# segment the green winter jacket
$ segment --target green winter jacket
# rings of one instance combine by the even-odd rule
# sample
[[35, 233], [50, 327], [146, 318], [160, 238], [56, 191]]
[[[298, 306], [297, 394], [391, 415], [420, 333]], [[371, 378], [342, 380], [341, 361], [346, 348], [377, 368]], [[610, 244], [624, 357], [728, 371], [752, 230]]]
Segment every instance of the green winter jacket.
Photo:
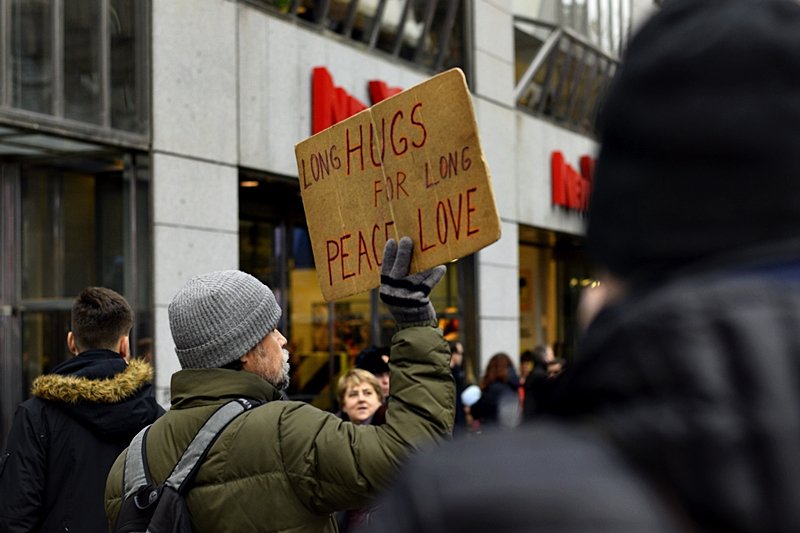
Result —
[[[390, 358], [391, 392], [384, 426], [354, 425], [306, 403], [280, 400], [279, 391], [253, 373], [223, 369], [187, 369], [172, 376], [172, 408], [153, 425], [147, 436], [146, 451], [151, 473], [155, 481], [161, 483], [201, 425], [224, 403], [239, 396], [269, 402], [236, 418], [217, 439], [201, 468], [187, 498], [194, 532], [306, 532], [337, 531], [332, 512], [365, 506], [387, 483], [411, 449], [444, 439], [451, 433], [454, 416], [454, 386], [449, 365], [449, 349], [439, 330], [432, 327], [411, 327], [399, 330], [393, 338]], [[108, 476], [105, 494], [105, 508], [112, 531], [120, 507], [125, 451], [117, 459]]]

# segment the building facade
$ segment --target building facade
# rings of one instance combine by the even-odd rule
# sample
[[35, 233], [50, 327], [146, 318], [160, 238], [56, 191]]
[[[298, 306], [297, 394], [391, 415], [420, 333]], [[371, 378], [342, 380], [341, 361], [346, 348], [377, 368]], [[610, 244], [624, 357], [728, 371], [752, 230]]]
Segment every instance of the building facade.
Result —
[[447, 336], [466, 346], [469, 375], [476, 380], [486, 359], [501, 350], [516, 358], [521, 351], [547, 342], [568, 359], [575, 343], [575, 307], [580, 289], [594, 280], [582, 252], [583, 223], [596, 147], [593, 128], [602, 96], [630, 32], [652, 7], [650, 0], [322, 0], [172, 0], [164, 3], [139, 0], [0, 0], [0, 415], [3, 442], [17, 403], [26, 398], [33, 379], [69, 356], [65, 342], [72, 300], [86, 285], [106, 285], [126, 295], [137, 313], [132, 342], [139, 354], [153, 347], [159, 401], [168, 403], [170, 375], [178, 369], [167, 319], [167, 305], [188, 277], [211, 270], [242, 268], [271, 286], [284, 312], [279, 326], [289, 339], [293, 366], [292, 397], [333, 409], [331, 384], [365, 346], [389, 344], [393, 323], [374, 291], [326, 304], [320, 296], [300, 192], [293, 146], [313, 133], [316, 75], [322, 73], [346, 106], [369, 105], [451, 67], [461, 67], [467, 78], [502, 223], [502, 239], [493, 245], [449, 265], [447, 276], [432, 295]]

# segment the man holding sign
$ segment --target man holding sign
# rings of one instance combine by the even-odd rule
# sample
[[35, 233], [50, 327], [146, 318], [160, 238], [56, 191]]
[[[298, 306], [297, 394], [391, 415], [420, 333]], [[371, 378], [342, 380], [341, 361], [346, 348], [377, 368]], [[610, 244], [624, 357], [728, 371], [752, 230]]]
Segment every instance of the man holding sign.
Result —
[[[217, 409], [231, 399], [248, 398], [264, 404], [239, 416], [225, 428], [208, 453], [186, 498], [194, 531], [281, 531], [304, 532], [337, 531], [333, 512], [366, 506], [379, 490], [385, 487], [410, 449], [445, 439], [452, 431], [454, 416], [454, 385], [449, 366], [450, 351], [437, 325], [435, 310], [428, 295], [446, 272], [442, 265], [409, 276], [414, 245], [406, 236], [398, 242], [390, 239], [383, 250], [380, 295], [397, 322], [397, 330], [392, 340], [390, 363], [391, 381], [390, 410], [383, 426], [361, 426], [341, 421], [337, 416], [302, 402], [284, 401], [281, 390], [288, 385], [288, 355], [285, 337], [276, 329], [282, 312], [269, 288], [253, 277], [240, 271], [213, 272], [190, 280], [176, 296], [169, 308], [170, 324], [182, 370], [172, 376], [172, 409], [150, 428], [145, 446], [152, 481], [161, 483], [199, 428]], [[113, 466], [106, 485], [105, 506], [111, 527], [116, 523], [123, 495], [124, 451]]]

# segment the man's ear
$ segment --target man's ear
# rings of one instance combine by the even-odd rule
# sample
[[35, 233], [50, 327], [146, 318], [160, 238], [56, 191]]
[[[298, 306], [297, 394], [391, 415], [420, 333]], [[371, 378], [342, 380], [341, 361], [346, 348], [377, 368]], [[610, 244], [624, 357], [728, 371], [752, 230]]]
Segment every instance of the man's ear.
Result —
[[78, 350], [75, 343], [74, 336], [72, 331], [69, 331], [67, 335], [67, 343], [69, 351], [74, 355], [78, 355]]
[[246, 353], [246, 354], [239, 358], [239, 360], [242, 364], [242, 369], [247, 371], [248, 367], [249, 369], [248, 364], [252, 356], [251, 357], [251, 352]]
[[120, 338], [117, 349], [118, 353], [127, 361], [129, 361], [130, 355], [130, 349], [129, 336], [125, 335]]

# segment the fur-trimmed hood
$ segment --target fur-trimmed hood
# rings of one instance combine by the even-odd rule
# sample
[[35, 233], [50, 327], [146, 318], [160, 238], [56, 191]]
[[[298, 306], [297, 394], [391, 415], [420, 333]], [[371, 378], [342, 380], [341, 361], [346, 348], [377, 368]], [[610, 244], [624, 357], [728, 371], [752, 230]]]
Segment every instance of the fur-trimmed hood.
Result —
[[109, 378], [99, 379], [92, 379], [80, 376], [53, 374], [43, 375], [34, 380], [32, 388], [32, 394], [42, 399], [72, 404], [80, 402], [103, 403], [118, 403], [134, 395], [139, 389], [153, 381], [153, 367], [143, 360], [132, 360], [125, 370]]
[[153, 369], [150, 364], [140, 360], [132, 360], [129, 365], [119, 354], [105, 350], [91, 350], [56, 366], [51, 373], [35, 378], [31, 393], [36, 398], [48, 402], [99, 436], [111, 440], [132, 438], [139, 429], [164, 413], [153, 399]]

